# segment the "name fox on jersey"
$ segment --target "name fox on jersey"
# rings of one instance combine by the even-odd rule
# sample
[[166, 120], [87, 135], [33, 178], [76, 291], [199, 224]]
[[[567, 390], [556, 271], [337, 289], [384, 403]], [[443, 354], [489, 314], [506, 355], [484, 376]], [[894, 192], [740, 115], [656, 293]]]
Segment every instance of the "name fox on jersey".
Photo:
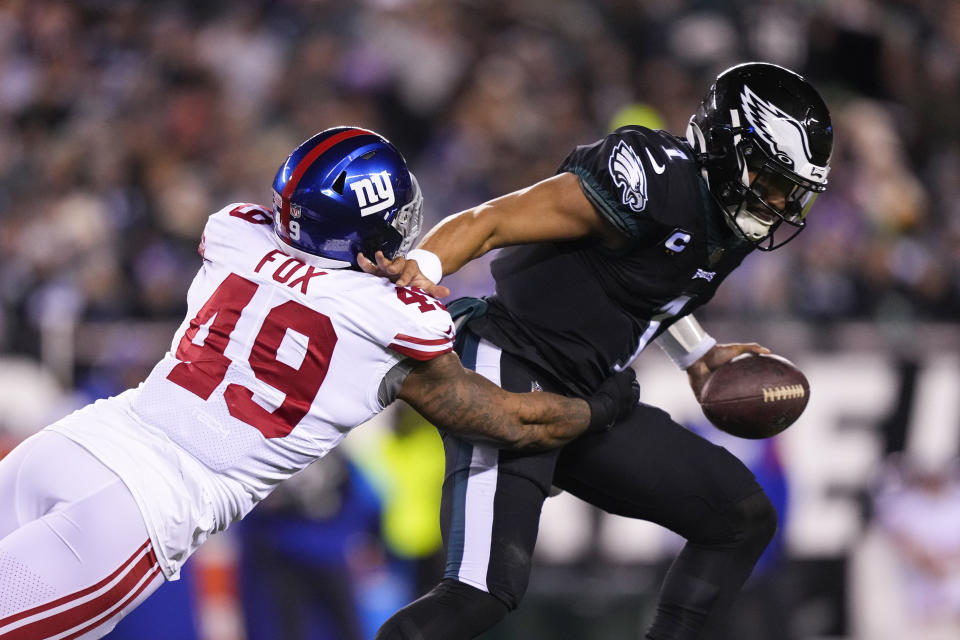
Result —
[[[308, 294], [308, 286], [313, 278], [327, 273], [296, 258], [292, 257], [278, 249], [274, 249], [265, 254], [253, 271], [259, 273], [264, 266], [279, 261], [281, 256], [288, 258], [276, 266], [272, 277], [274, 281], [284, 284], [291, 288], [300, 287], [301, 293]], [[304, 269], [302, 275], [292, 280], [293, 276], [299, 273]]]

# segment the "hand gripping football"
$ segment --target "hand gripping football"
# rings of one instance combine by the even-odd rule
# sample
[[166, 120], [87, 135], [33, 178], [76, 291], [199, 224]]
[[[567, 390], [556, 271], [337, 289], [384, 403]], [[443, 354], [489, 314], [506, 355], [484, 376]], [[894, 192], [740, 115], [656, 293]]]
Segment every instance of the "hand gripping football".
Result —
[[809, 397], [809, 384], [804, 374], [789, 360], [776, 355], [747, 353], [738, 356], [716, 369], [707, 380], [701, 392], [700, 404], [706, 417], [718, 428], [735, 436], [751, 439], [767, 438], [780, 433], [798, 419], [806, 407]]

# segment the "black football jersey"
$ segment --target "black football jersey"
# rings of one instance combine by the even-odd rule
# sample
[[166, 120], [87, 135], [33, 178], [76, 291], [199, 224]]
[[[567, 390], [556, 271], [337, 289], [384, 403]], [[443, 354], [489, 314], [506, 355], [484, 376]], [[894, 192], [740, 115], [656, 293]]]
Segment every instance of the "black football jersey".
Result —
[[582, 190], [598, 212], [630, 239], [626, 247], [613, 251], [593, 239], [524, 245], [502, 250], [491, 266], [497, 287], [486, 316], [470, 328], [504, 349], [533, 363], [574, 392], [589, 393], [614, 372], [627, 367], [642, 349], [675, 321], [711, 299], [718, 286], [754, 247], [738, 239], [723, 221], [722, 213], [710, 194], [687, 141], [664, 132], [629, 125], [594, 143], [574, 149], [557, 171], [577, 174]]

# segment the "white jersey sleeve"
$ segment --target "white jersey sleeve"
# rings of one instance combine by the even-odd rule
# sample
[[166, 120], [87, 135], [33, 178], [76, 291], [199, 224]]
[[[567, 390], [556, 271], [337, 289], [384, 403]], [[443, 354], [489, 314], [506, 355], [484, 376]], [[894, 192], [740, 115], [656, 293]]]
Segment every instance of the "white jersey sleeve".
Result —
[[[441, 303], [419, 289], [395, 286], [397, 300], [406, 306], [403, 323], [397, 325], [399, 330], [391, 337], [387, 347], [397, 353], [419, 361], [427, 361], [452, 350], [453, 346], [454, 331], [452, 321]], [[443, 313], [427, 313], [439, 309], [443, 309]]]
[[[203, 487], [196, 501], [206, 501], [214, 514], [200, 522], [196, 516], [182, 513], [155, 513], [152, 520], [187, 520], [204, 529], [220, 529], [244, 515], [276, 485], [327, 453], [353, 428], [377, 414], [391, 398], [380, 391], [385, 375], [403, 360], [425, 361], [453, 350], [453, 321], [441, 303], [419, 290], [401, 287], [357, 270], [325, 268], [322, 261], [291, 250], [274, 236], [271, 211], [256, 205], [238, 204], [227, 207], [208, 218], [200, 249], [204, 261], [189, 290], [187, 316], [173, 338], [171, 348], [131, 398], [129, 411], [138, 425], [135, 438], [155, 441], [147, 450], [171, 446], [188, 457], [191, 463], [167, 467], [171, 476], [192, 475], [190, 485]], [[104, 462], [136, 488], [133, 493], [150, 496], [155, 477], [142, 474], [143, 460], [125, 459], [123, 446], [107, 447], [94, 445]], [[112, 437], [108, 430], [79, 435], [76, 428], [71, 437], [101, 442]]]
[[233, 235], [237, 220], [247, 222], [252, 228], [261, 227], [269, 229], [273, 226], [273, 213], [268, 209], [260, 205], [252, 204], [235, 203], [227, 206], [209, 217], [203, 232], [199, 248], [199, 253], [205, 260], [221, 263], [229, 263], [237, 260], [239, 254], [243, 252], [245, 247], [240, 243], [235, 242]]

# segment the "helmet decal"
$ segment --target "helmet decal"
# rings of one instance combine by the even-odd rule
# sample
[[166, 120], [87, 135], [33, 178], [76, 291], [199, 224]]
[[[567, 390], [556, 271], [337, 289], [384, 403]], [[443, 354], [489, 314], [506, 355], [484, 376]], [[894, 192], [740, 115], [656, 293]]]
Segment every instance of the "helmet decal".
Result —
[[772, 103], [762, 99], [745, 84], [740, 96], [743, 113], [755, 135], [767, 145], [771, 153], [784, 165], [802, 177], [819, 182], [826, 178], [827, 169], [814, 164], [806, 131], [799, 121]]
[[395, 202], [395, 196], [391, 181], [390, 174], [386, 171], [380, 172], [353, 182], [349, 185], [351, 190], [356, 194], [361, 217], [376, 213], [392, 207]]
[[641, 212], [645, 207], [647, 200], [645, 172], [638, 156], [631, 146], [621, 140], [615, 147], [608, 160], [608, 169], [616, 185], [622, 189], [621, 200], [635, 212]]

